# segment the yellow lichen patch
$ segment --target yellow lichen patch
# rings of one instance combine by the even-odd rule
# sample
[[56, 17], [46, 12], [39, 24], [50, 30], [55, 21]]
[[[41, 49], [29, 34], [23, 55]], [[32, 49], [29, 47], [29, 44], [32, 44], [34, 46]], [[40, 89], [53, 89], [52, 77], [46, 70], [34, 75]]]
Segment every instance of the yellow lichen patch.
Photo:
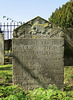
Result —
[[36, 39], [36, 36], [33, 36], [33, 39]]
[[43, 27], [47, 27], [48, 25], [48, 23], [44, 24], [46, 25], [40, 24], [34, 24], [33, 27], [37, 25], [39, 25]]
[[48, 26], [48, 23], [47, 23], [43, 26], [46, 27]]

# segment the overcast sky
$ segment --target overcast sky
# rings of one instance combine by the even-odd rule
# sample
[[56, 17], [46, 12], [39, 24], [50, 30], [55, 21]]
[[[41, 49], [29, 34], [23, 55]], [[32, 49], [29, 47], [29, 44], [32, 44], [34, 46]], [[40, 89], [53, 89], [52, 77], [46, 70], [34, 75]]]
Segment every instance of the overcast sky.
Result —
[[0, 0], [0, 22], [7, 22], [7, 20], [2, 18], [3, 16], [7, 16], [8, 18], [12, 18], [14, 20], [19, 21], [26, 22], [35, 17], [38, 16], [42, 17], [48, 20], [48, 19], [52, 13], [53, 12], [54, 12], [56, 8], [63, 7], [61, 6], [70, 0]]

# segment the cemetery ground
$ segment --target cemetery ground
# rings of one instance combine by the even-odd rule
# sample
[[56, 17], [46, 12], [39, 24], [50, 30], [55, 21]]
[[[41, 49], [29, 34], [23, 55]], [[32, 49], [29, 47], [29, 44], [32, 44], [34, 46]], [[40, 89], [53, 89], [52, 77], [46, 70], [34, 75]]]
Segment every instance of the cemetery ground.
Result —
[[12, 65], [0, 65], [0, 99], [3, 100], [73, 100], [73, 66], [66, 66], [64, 69], [64, 91], [57, 89], [58, 88], [54, 85], [48, 85], [50, 86], [46, 89], [42, 88], [34, 89], [33, 91], [29, 91], [28, 93], [23, 89], [21, 89], [18, 85], [14, 85], [13, 87], [12, 78]]

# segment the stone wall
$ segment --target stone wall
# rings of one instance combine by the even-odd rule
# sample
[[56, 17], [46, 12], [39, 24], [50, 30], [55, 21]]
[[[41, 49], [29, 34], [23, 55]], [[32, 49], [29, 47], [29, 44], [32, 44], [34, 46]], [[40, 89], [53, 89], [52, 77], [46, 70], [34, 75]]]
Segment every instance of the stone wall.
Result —
[[0, 65], [3, 65], [4, 63], [4, 41], [3, 36], [0, 32]]
[[[24, 87], [27, 91], [31, 90], [35, 88], [42, 87], [47, 88], [49, 84], [56, 84], [59, 88], [63, 88], [64, 76], [64, 43], [63, 33], [61, 29], [59, 28], [53, 28], [51, 24], [51, 28], [49, 22], [44, 20], [45, 19], [39, 18], [38, 17], [22, 25], [15, 30], [14, 31], [14, 37], [12, 42], [13, 44], [13, 77], [14, 84], [18, 84], [22, 87]], [[33, 24], [34, 25], [29, 26], [30, 24], [31, 21]], [[45, 23], [46, 21], [46, 25]], [[46, 31], [45, 29], [46, 27]]]

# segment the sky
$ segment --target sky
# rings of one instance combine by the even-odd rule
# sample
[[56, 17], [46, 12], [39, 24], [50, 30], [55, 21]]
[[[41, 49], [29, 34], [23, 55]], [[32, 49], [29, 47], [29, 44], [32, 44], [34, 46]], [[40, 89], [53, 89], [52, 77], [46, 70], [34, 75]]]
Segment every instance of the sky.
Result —
[[21, 21], [22, 22], [26, 22], [32, 19], [37, 16], [39, 16], [47, 20], [49, 19], [52, 14], [52, 12], [54, 12], [56, 8], [62, 7], [62, 5], [63, 5], [70, 0], [0, 0], [0, 22], [10, 22], [9, 20], [7, 21], [6, 18], [3, 18], [3, 16], [6, 16], [8, 18], [10, 18], [18, 22]]

